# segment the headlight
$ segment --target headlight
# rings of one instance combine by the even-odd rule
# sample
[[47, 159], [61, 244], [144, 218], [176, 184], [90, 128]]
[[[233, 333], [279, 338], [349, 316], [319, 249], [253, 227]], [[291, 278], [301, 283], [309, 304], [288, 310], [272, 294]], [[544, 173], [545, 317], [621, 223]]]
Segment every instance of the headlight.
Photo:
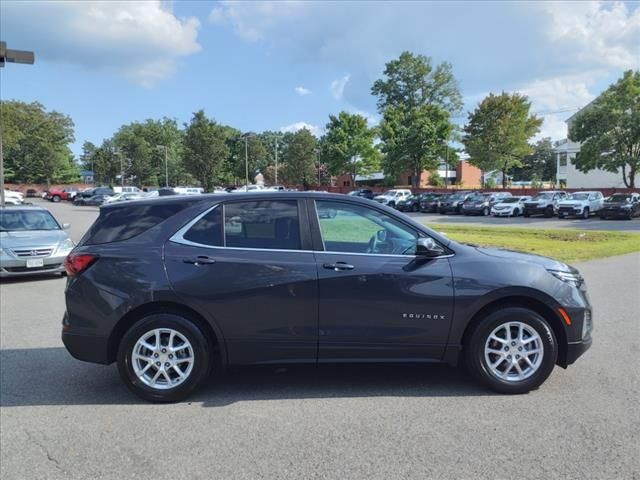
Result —
[[622, 205], [621, 208], [624, 209], [631, 209], [631, 205], [629, 204], [624, 204], [626, 205]]
[[57, 251], [59, 252], [72, 250], [75, 246], [74, 242], [70, 239], [66, 239], [58, 245]]
[[551, 274], [560, 280], [573, 286], [580, 288], [584, 282], [583, 278], [579, 274], [565, 271], [551, 270], [546, 270]]

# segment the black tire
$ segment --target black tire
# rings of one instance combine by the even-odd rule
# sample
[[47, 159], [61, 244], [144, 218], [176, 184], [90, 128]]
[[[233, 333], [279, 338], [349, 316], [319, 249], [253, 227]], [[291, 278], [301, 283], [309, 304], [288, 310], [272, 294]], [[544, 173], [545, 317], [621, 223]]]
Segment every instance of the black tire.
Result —
[[389, 201], [388, 206], [395, 209], [396, 207], [396, 206], [395, 202], [390, 202]]
[[61, 199], [59, 195], [54, 195], [52, 198], [52, 202], [56, 203], [60, 202]]
[[412, 207], [412, 212], [414, 212], [414, 213], [419, 211], [419, 209], [418, 205], [414, 204]]
[[516, 207], [513, 211], [513, 215], [514, 217], [518, 217], [520, 214], [518, 207], [517, 209]]
[[[118, 369], [122, 380], [131, 391], [142, 399], [156, 403], [167, 403], [180, 401], [188, 397], [208, 377], [212, 363], [212, 352], [208, 341], [198, 327], [191, 321], [179, 315], [171, 313], [161, 313], [147, 316], [135, 323], [125, 334], [120, 343], [117, 357]], [[145, 333], [158, 328], [169, 328], [178, 332], [187, 338], [193, 349], [193, 367], [188, 377], [175, 387], [166, 389], [156, 389], [145, 384], [134, 372], [131, 360], [134, 346], [140, 337]]]
[[560, 219], [564, 219], [565, 217], [566, 216], [562, 213], [558, 213], [558, 218]]
[[523, 214], [523, 215], [525, 218], [529, 218], [530, 216], [529, 212], [525, 210]]
[[583, 210], [582, 217], [584, 219], [588, 219], [590, 214], [589, 207], [585, 207]]
[[[464, 350], [464, 362], [467, 369], [472, 376], [483, 385], [497, 392], [507, 394], [522, 394], [538, 388], [548, 377], [552, 372], [556, 362], [558, 353], [557, 343], [554, 333], [544, 318], [534, 311], [522, 307], [512, 306], [491, 312], [477, 324], [474, 330], [465, 341]], [[536, 331], [540, 337], [543, 348], [542, 360], [536, 371], [524, 380], [512, 381], [500, 378], [492, 372], [485, 357], [485, 345], [490, 334], [498, 327], [503, 324], [512, 321], [518, 321], [528, 326]]]
[[489, 216], [490, 212], [488, 208], [486, 206], [483, 210], [483, 216]]
[[554, 216], [554, 212], [553, 207], [550, 206], [546, 208], [544, 212], [544, 217], [547, 218], [551, 218]]

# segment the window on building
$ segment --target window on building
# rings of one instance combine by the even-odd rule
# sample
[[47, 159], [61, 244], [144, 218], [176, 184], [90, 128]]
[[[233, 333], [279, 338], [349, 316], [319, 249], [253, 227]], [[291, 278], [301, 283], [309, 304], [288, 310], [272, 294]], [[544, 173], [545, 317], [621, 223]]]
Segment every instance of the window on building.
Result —
[[565, 152], [561, 153], [560, 152], [559, 161], [559, 166], [564, 167], [568, 166], [567, 165], [567, 153]]

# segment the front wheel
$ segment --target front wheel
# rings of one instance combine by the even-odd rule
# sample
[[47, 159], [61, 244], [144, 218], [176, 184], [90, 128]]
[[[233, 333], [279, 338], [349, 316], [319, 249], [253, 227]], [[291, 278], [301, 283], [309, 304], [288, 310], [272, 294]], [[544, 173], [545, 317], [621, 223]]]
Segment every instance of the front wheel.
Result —
[[484, 385], [497, 392], [509, 394], [522, 394], [538, 388], [550, 375], [555, 365], [557, 357], [557, 341], [548, 323], [537, 312], [521, 307], [509, 307], [491, 313], [480, 322], [464, 345], [465, 363], [471, 375]]
[[483, 216], [489, 216], [490, 211], [489, 210], [489, 209], [485, 207], [483, 211]]
[[59, 195], [55, 195], [52, 197], [52, 201], [55, 203], [56, 203], [60, 202], [61, 198]]
[[554, 214], [554, 210], [553, 207], [549, 206], [551, 207], [547, 207], [544, 212], [544, 217], [548, 218], [552, 218]]
[[148, 315], [136, 323], [126, 332], [120, 344], [117, 359], [120, 376], [129, 389], [138, 396], [145, 400], [158, 403], [177, 402], [189, 396], [204, 380], [208, 376], [211, 364], [211, 354], [209, 345], [204, 335], [194, 323], [184, 317], [170, 313]]
[[515, 208], [513, 212], [513, 216], [518, 217], [520, 214], [519, 209]]
[[589, 208], [587, 207], [585, 207], [582, 214], [582, 218], [584, 219], [588, 219], [590, 214]]

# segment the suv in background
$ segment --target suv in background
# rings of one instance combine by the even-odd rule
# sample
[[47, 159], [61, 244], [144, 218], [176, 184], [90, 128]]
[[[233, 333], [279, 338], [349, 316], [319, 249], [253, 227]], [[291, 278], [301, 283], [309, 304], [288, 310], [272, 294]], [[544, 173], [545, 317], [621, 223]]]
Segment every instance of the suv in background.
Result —
[[463, 191], [454, 193], [444, 198], [439, 202], [438, 211], [441, 215], [452, 213], [457, 214], [462, 214], [462, 207], [465, 201], [475, 193], [468, 191]]
[[395, 207], [400, 211], [414, 212], [418, 212], [420, 207], [420, 198], [422, 194], [412, 194], [406, 198], [398, 201]]
[[76, 195], [74, 201], [81, 199], [87, 199], [97, 195], [101, 195], [106, 197], [113, 196], [115, 192], [112, 188], [108, 187], [95, 187], [88, 189], [84, 190]]
[[374, 200], [381, 204], [389, 206], [395, 208], [397, 204], [400, 200], [404, 200], [413, 194], [410, 189], [393, 189], [387, 191], [380, 195], [374, 197]]
[[630, 220], [636, 216], [640, 216], [640, 194], [636, 193], [626, 193], [622, 194], [615, 194], [605, 199], [603, 206], [599, 212], [599, 216], [601, 219], [614, 218], [625, 218]]
[[577, 270], [561, 262], [536, 255], [460, 244], [391, 209], [360, 198], [334, 194], [306, 192], [271, 192], [169, 197], [103, 206], [97, 219], [67, 259], [66, 311], [62, 323], [62, 339], [69, 352], [80, 360], [109, 364], [116, 361], [123, 382], [136, 394], [149, 401], [168, 402], [184, 399], [207, 379], [212, 369], [221, 373], [227, 366], [277, 364], [363, 362], [462, 362], [479, 382], [498, 392], [516, 395], [540, 387], [556, 365], [567, 367], [591, 346], [592, 316], [584, 281]]
[[525, 202], [523, 214], [524, 217], [529, 217], [533, 215], [542, 215], [545, 217], [550, 218], [554, 216], [558, 203], [566, 198], [567, 194], [563, 191], [544, 191], [546, 192], [541, 192], [531, 198], [529, 201]]
[[589, 218], [589, 215], [598, 213], [603, 206], [604, 198], [601, 192], [597, 191], [585, 191], [581, 192], [576, 192], [568, 195], [567, 198], [558, 203], [557, 208], [558, 218], [562, 219], [566, 216], [579, 216], [585, 219]]

